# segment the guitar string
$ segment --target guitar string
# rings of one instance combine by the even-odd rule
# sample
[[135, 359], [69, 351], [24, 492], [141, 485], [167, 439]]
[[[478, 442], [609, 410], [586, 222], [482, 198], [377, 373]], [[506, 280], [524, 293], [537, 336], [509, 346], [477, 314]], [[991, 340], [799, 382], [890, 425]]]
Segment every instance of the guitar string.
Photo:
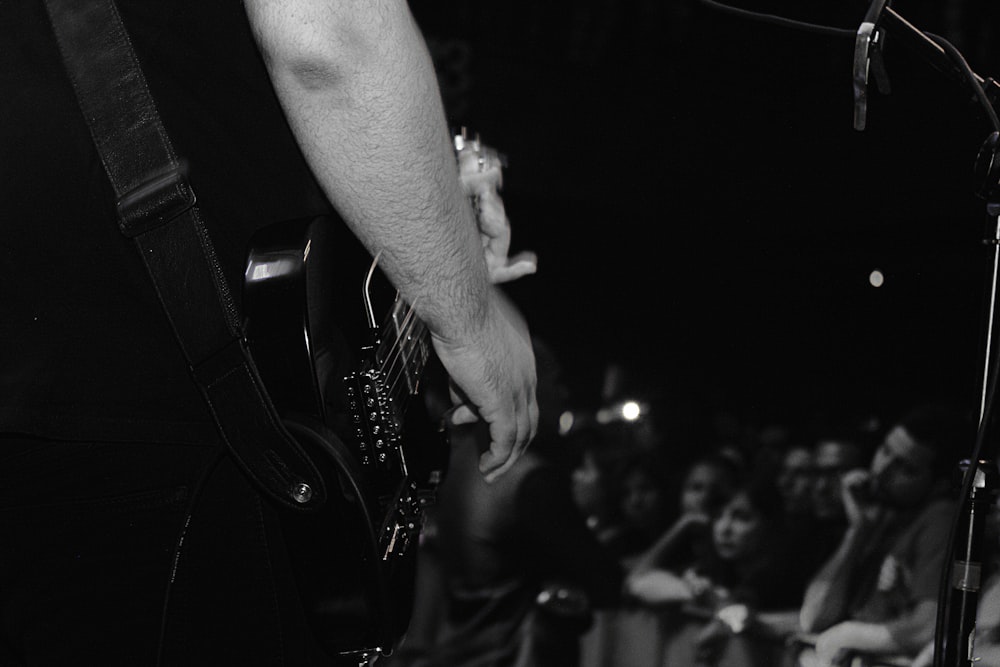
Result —
[[[404, 378], [409, 376], [408, 369], [411, 365], [411, 360], [416, 359], [418, 363], [422, 364], [424, 360], [413, 355], [419, 352], [419, 341], [416, 337], [422, 335], [422, 331], [418, 333], [417, 329], [424, 328], [422, 323], [416, 316], [411, 306], [403, 319], [403, 324], [400, 328], [393, 346], [398, 351], [393, 357], [385, 372], [391, 391], [395, 391]], [[407, 342], [411, 343], [411, 349], [406, 349]], [[414, 374], [420, 373], [421, 368], [416, 368]]]
[[[386, 355], [386, 361], [382, 365], [388, 388], [394, 395], [407, 373], [407, 369], [410, 359], [414, 359], [414, 352], [419, 353], [423, 350], [422, 340], [418, 340], [426, 330], [426, 326], [416, 316], [413, 308], [407, 303], [407, 310], [404, 316], [402, 325], [398, 327], [393, 342]], [[404, 347], [407, 341], [412, 342], [412, 349], [408, 351]], [[423, 364], [426, 360], [421, 353], [418, 363]], [[423, 368], [416, 368], [417, 375]]]
[[[401, 320], [397, 319], [398, 315], [397, 307], [402, 301], [394, 305], [394, 311], [388, 320], [387, 325], [382, 332], [385, 333], [390, 323], [395, 325], [392, 338], [392, 345], [386, 350], [385, 359], [382, 365], [383, 373], [387, 378], [391, 377], [397, 366], [398, 361], [405, 369], [406, 359], [406, 352], [403, 346], [413, 325], [411, 317], [414, 310], [406, 303], [408, 309], [403, 315]], [[385, 341], [381, 347], [385, 348]]]

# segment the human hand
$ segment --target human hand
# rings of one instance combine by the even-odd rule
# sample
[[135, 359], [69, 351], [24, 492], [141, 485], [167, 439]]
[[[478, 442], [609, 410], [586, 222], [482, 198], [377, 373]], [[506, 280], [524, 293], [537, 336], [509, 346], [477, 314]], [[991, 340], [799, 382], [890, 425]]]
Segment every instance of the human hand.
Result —
[[874, 483], [872, 473], [866, 469], [853, 469], [844, 474], [841, 479], [841, 494], [846, 517], [850, 525], [857, 526], [866, 523], [874, 523], [882, 513], [882, 506], [874, 496]]
[[683, 579], [689, 588], [692, 594], [696, 598], [701, 598], [710, 594], [713, 589], [713, 583], [710, 579], [699, 574], [692, 568], [688, 568], [682, 575]]
[[842, 667], [857, 652], [876, 654], [883, 654], [892, 649], [894, 643], [885, 625], [864, 623], [850, 620], [837, 623], [818, 635], [815, 645], [815, 649], [819, 667]]
[[894, 555], [890, 554], [883, 560], [880, 569], [877, 584], [877, 590], [884, 593], [897, 588], [907, 589], [911, 578], [909, 570]]
[[513, 257], [508, 257], [511, 239], [511, 229], [499, 191], [502, 187], [502, 172], [503, 160], [496, 152], [482, 145], [478, 138], [469, 141], [463, 135], [455, 138], [459, 168], [459, 177], [464, 193], [474, 201], [477, 221], [482, 239], [485, 257], [491, 282], [498, 284], [514, 280], [537, 271], [537, 258], [534, 252], [527, 251], [519, 253]]
[[715, 665], [718, 661], [726, 644], [733, 634], [730, 628], [719, 618], [714, 618], [700, 629], [695, 639], [695, 652], [696, 660], [699, 665]]
[[[920, 653], [916, 656], [911, 664], [911, 667], [932, 667], [934, 658], [934, 642], [932, 641], [924, 646]], [[990, 663], [982, 663], [986, 665]]]
[[456, 425], [472, 423], [482, 418], [488, 425], [490, 436], [489, 448], [480, 457], [480, 469], [489, 483], [511, 467], [535, 435], [538, 423], [538, 408], [535, 395], [536, 381], [535, 361], [527, 326], [517, 310], [498, 289], [493, 288], [490, 295], [488, 311], [480, 330], [468, 332], [460, 341], [447, 341], [433, 334], [432, 339], [436, 352], [451, 380], [455, 407], [451, 414], [451, 422]]
[[846, 661], [850, 653], [850, 648], [843, 643], [846, 638], [844, 629], [845, 623], [840, 623], [826, 630], [817, 637], [815, 646], [816, 660], [817, 667], [841, 667]]

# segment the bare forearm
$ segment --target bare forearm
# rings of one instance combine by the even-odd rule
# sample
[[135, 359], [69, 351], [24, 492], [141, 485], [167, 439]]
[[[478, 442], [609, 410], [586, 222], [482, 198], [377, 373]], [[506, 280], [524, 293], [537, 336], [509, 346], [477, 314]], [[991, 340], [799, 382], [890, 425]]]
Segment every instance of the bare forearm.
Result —
[[647, 549], [633, 565], [630, 574], [636, 575], [644, 573], [654, 568], [677, 544], [684, 535], [698, 526], [703, 526], [707, 525], [707, 519], [696, 515], [685, 514], [678, 519], [664, 534], [660, 536], [654, 544]]
[[814, 577], [806, 589], [800, 613], [801, 628], [806, 632], [819, 632], [842, 620], [846, 612], [848, 601], [848, 583], [854, 569], [860, 547], [861, 536], [859, 531], [851, 527], [836, 551]]
[[461, 191], [434, 70], [418, 30], [403, 0], [372, 0], [337, 2], [314, 0], [247, 0], [247, 8], [275, 87], [294, 132], [313, 171], [344, 220], [373, 253], [381, 253], [380, 265], [436, 334], [447, 339], [460, 338], [481, 325], [488, 293], [486, 267], [471, 207]]
[[295, 136], [314, 173], [342, 217], [373, 254], [380, 254], [382, 267], [429, 328], [436, 353], [457, 388], [460, 403], [451, 414], [454, 424], [483, 418], [490, 426], [490, 449], [482, 455], [480, 466], [488, 481], [510, 468], [535, 434], [538, 419], [534, 357], [527, 326], [516, 309], [491, 282], [475, 216], [460, 183], [458, 165], [447, 128], [433, 66], [405, 0], [243, 0], [277, 94]]
[[850, 621], [846, 621], [835, 625], [818, 636], [816, 646], [816, 652], [826, 661], [822, 664], [832, 664], [842, 651], [856, 651], [878, 655], [892, 654], [901, 652], [901, 647], [895, 642], [886, 625]]

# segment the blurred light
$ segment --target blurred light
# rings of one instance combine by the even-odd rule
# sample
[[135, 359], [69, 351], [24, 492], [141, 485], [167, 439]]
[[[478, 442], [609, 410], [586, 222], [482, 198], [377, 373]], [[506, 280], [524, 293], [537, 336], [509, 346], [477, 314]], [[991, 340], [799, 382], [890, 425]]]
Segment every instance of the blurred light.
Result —
[[635, 422], [641, 418], [647, 410], [640, 402], [633, 400], [627, 400], [622, 402], [607, 406], [598, 410], [596, 414], [596, 419], [599, 424], [608, 424], [617, 421]]
[[559, 435], [564, 436], [572, 430], [575, 420], [574, 415], [572, 411], [564, 411], [559, 418]]
[[877, 288], [882, 286], [884, 282], [884, 275], [880, 270], [876, 269], [870, 273], [869, 277], [869, 281], [872, 286]]

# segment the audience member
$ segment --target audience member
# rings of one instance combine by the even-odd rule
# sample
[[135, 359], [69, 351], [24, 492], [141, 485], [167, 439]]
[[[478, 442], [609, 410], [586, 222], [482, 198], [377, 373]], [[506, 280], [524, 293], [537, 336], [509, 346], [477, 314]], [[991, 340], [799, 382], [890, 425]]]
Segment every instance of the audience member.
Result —
[[784, 451], [780, 463], [777, 478], [778, 487], [783, 497], [786, 514], [790, 517], [804, 517], [811, 518], [813, 514], [812, 492], [810, 488], [812, 467], [812, 453], [809, 447], [801, 444], [791, 444]]
[[[712, 550], [680, 572], [652, 567], [653, 557], [640, 563], [627, 580], [626, 591], [649, 605], [678, 604], [688, 607], [688, 612], [709, 617], [708, 623], [700, 623], [697, 632], [686, 634], [682, 642], [673, 641], [669, 650], [670, 664], [694, 664], [695, 660], [713, 663], [727, 648], [728, 640], [758, 620], [761, 612], [790, 611], [800, 606], [806, 578], [789, 558], [790, 547], [785, 538], [783, 497], [768, 476], [756, 474], [741, 485], [712, 523]], [[753, 653], [744, 655], [744, 659], [753, 660]]]
[[418, 605], [429, 606], [440, 627], [421, 632], [416, 643], [406, 640], [390, 664], [417, 667], [559, 667], [576, 667], [579, 661], [579, 638], [590, 622], [591, 609], [617, 603], [623, 575], [617, 559], [594, 537], [573, 499], [564, 442], [558, 433], [558, 418], [565, 401], [565, 386], [554, 355], [536, 339], [534, 345], [538, 368], [539, 431], [531, 448], [505, 475], [489, 483], [478, 471], [479, 455], [488, 442], [488, 433], [479, 425], [452, 428], [452, 458], [435, 513], [434, 545], [421, 552], [439, 557], [438, 566], [425, 569], [440, 582], [435, 598], [427, 586], [419, 587], [425, 597]]
[[618, 496], [621, 524], [621, 531], [616, 540], [616, 550], [625, 561], [639, 557], [666, 529], [674, 512], [672, 507], [671, 479], [668, 466], [659, 452], [638, 451], [625, 461], [618, 475]]
[[[736, 475], [734, 466], [728, 459], [720, 457], [706, 457], [690, 464], [679, 487], [673, 487], [677, 497], [670, 505], [679, 505], [679, 513], [673, 523], [649, 550], [626, 559], [626, 563], [633, 561], [648, 562], [665, 571], [679, 570], [704, 557], [711, 548], [710, 520], [732, 493]], [[643, 667], [659, 663], [665, 640], [665, 630], [660, 605], [654, 607], [634, 599], [626, 599], [618, 608], [598, 613], [594, 627], [583, 640], [587, 652], [584, 667], [602, 667], [613, 664], [617, 667]]]
[[820, 439], [815, 446], [812, 455], [812, 464], [813, 478], [811, 490], [813, 513], [822, 522], [829, 522], [846, 527], [846, 515], [842, 496], [841, 477], [851, 470], [863, 466], [865, 462], [863, 449], [855, 442], [845, 438]]
[[572, 498], [586, 518], [586, 523], [600, 542], [610, 546], [618, 542], [622, 529], [620, 518], [620, 507], [614, 482], [615, 473], [622, 455], [612, 445], [603, 432], [596, 428], [587, 428], [575, 434], [570, 434], [568, 444], [578, 450], [580, 458], [571, 475]]
[[946, 496], [955, 466], [955, 452], [972, 441], [970, 422], [952, 410], [937, 406], [915, 408], [890, 430], [875, 453], [867, 470], [853, 470], [842, 477], [842, 495], [848, 526], [835, 552], [808, 585], [800, 616], [803, 631], [818, 634], [814, 649], [807, 648], [798, 656], [801, 666], [831, 667], [852, 653], [915, 656], [932, 637], [935, 624], [938, 589], [954, 502]]
[[864, 464], [862, 449], [854, 442], [846, 438], [820, 438], [812, 450], [808, 490], [810, 494], [809, 512], [791, 513], [788, 517], [788, 528], [796, 560], [812, 577], [834, 552], [839, 544], [848, 525], [841, 493], [840, 478], [850, 470]]
[[[672, 524], [633, 566], [633, 571], [638, 573], [654, 568], [671, 572], [677, 572], [705, 558], [712, 549], [711, 525], [722, 507], [732, 496], [737, 485], [740, 472], [730, 460], [717, 456], [707, 456], [692, 462], [684, 476], [680, 490], [680, 514]], [[682, 593], [682, 599], [690, 599]]]

